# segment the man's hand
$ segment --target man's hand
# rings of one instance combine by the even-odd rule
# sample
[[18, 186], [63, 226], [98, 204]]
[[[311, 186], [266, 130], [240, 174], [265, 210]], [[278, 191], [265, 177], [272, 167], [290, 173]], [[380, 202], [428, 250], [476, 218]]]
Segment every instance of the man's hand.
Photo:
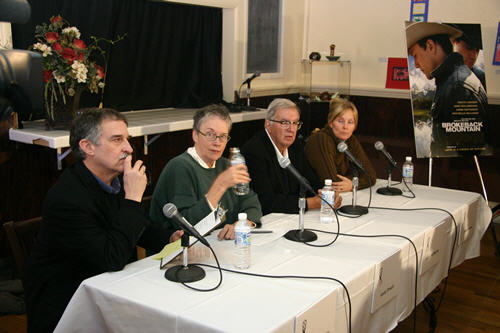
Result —
[[351, 180], [348, 178], [338, 174], [337, 176], [341, 179], [341, 181], [332, 183], [333, 189], [337, 192], [349, 192], [353, 189], [353, 185]]
[[174, 232], [170, 237], [169, 241], [170, 243], [174, 242], [179, 239], [183, 236], [184, 232], [183, 230], [178, 230]]
[[143, 194], [145, 190], [147, 182], [147, 178], [145, 172], [146, 168], [141, 160], [136, 161], [133, 167], [131, 165], [132, 156], [128, 155], [124, 161], [124, 172], [123, 177], [125, 196], [126, 199], [133, 200], [139, 202], [141, 202]]
[[317, 196], [306, 198], [307, 206], [308, 210], [317, 209], [319, 209], [321, 206], [321, 201], [322, 201], [320, 197], [321, 195], [321, 193]]
[[229, 240], [233, 240], [235, 235], [234, 228], [234, 224], [226, 224], [223, 228], [219, 233], [218, 235], [218, 239], [219, 241], [225, 239]]

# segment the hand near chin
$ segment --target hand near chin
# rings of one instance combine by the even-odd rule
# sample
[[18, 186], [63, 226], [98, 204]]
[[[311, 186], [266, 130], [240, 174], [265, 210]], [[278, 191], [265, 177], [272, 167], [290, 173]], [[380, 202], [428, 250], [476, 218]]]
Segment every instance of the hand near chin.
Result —
[[146, 168], [141, 160], [137, 160], [133, 167], [131, 163], [133, 157], [129, 154], [124, 161], [124, 167], [123, 182], [125, 194], [125, 198], [133, 201], [141, 202], [143, 194], [145, 190], [147, 182], [147, 177], [145, 173]]

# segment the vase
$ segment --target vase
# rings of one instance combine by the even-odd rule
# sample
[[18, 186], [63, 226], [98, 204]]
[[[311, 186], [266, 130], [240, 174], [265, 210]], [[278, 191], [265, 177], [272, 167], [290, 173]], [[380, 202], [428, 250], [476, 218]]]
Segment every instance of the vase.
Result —
[[54, 91], [49, 94], [50, 97], [45, 100], [46, 120], [46, 130], [69, 130], [73, 120], [79, 107], [79, 103], [82, 89], [76, 89], [73, 97], [66, 94], [62, 97], [62, 91], [58, 89], [54, 89]]

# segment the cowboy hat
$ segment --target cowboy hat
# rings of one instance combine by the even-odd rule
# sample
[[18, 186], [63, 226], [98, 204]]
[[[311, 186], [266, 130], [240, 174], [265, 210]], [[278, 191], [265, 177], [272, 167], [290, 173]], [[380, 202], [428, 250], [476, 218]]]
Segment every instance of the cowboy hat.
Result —
[[462, 31], [459, 30], [448, 25], [432, 22], [413, 22], [405, 21], [406, 29], [406, 33], [407, 47], [408, 49], [414, 45], [418, 41], [426, 37], [442, 34], [448, 35], [453, 39], [458, 37], [462, 35]]

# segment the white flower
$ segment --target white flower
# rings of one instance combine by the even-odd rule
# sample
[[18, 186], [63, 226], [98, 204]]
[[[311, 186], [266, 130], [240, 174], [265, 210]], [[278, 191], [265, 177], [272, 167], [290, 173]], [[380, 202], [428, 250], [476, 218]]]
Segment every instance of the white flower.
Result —
[[68, 27], [63, 29], [62, 28], [62, 33], [65, 34], [71, 34], [71, 33], [75, 34], [76, 38], [80, 39], [80, 31], [75, 27]]
[[67, 80], [64, 79], [66, 79], [64, 75], [60, 75], [55, 71], [54, 70], [53, 75], [57, 83], [63, 83]]
[[99, 82], [98, 85], [99, 88], [104, 88], [105, 84], [104, 82]]
[[52, 51], [51, 47], [45, 44], [41, 43], [35, 43], [33, 46], [34, 49], [37, 50], [41, 51], [43, 57], [47, 57], [48, 55], [52, 55]]
[[68, 91], [68, 95], [70, 96], [74, 96], [75, 94], [75, 90], [73, 88], [69, 88]]
[[76, 78], [78, 83], [85, 83], [87, 79], [87, 74], [88, 70], [86, 66], [82, 63], [78, 61], [74, 61], [72, 65], [71, 64], [72, 70], [72, 72]]

